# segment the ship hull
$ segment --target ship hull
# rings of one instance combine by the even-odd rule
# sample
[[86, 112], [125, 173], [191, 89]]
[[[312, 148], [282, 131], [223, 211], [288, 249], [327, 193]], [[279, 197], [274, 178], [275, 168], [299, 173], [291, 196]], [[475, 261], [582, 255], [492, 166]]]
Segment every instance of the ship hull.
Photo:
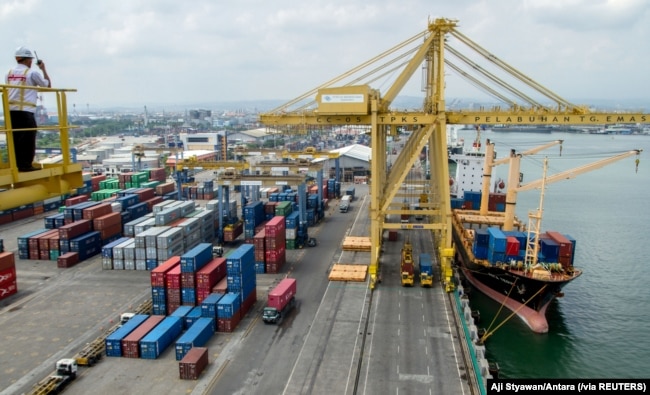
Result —
[[561, 294], [563, 287], [576, 278], [579, 274], [561, 279], [542, 280], [533, 278], [519, 270], [510, 270], [495, 266], [486, 266], [473, 262], [454, 232], [454, 237], [456, 244], [456, 259], [465, 277], [473, 287], [513, 312], [535, 333], [548, 333], [549, 327], [545, 314], [549, 304], [556, 296]]

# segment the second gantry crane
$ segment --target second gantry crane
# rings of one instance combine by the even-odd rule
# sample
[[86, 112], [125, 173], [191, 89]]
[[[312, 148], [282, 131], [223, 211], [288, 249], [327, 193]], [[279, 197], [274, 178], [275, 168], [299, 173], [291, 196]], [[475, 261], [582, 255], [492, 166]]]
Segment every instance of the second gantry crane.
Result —
[[[447, 124], [575, 125], [648, 122], [650, 115], [641, 113], [607, 113], [590, 111], [587, 106], [574, 105], [501, 60], [461, 33], [455, 20], [440, 18], [429, 22], [427, 29], [355, 68], [309, 91], [297, 98], [267, 113], [261, 114], [260, 119], [267, 126], [290, 133], [298, 125], [315, 125], [332, 128], [345, 125], [369, 125], [371, 140], [370, 230], [371, 254], [369, 271], [373, 288], [377, 279], [383, 230], [422, 228], [437, 233], [439, 261], [441, 266], [441, 279], [449, 292], [453, 287], [451, 262], [454, 255], [452, 235], [448, 159], [446, 132]], [[503, 107], [466, 111], [451, 110], [446, 107], [445, 90], [446, 86], [445, 73], [450, 70], [505, 104]], [[412, 207], [403, 207], [397, 195], [426, 145], [428, 149], [428, 160], [431, 170], [427, 185], [427, 204], [416, 213]], [[392, 108], [393, 101], [419, 69], [423, 77], [422, 86], [424, 97], [422, 110], [408, 111]], [[398, 157], [389, 166], [387, 162], [387, 137], [398, 135], [400, 131], [409, 131]], [[421, 214], [427, 219], [424, 223], [414, 224], [387, 221], [389, 214]], [[379, 80], [386, 88], [383, 92], [370, 86]], [[459, 47], [472, 52], [475, 57], [467, 56]], [[475, 58], [481, 59], [488, 63], [489, 67], [482, 66]], [[385, 83], [389, 78], [393, 78], [392, 83]]]

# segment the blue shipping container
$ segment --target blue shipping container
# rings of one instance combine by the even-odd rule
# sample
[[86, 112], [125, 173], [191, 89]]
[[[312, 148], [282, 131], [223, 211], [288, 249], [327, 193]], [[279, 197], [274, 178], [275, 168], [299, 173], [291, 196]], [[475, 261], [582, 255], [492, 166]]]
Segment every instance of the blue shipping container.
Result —
[[203, 317], [197, 320], [176, 342], [175, 348], [176, 354], [176, 360], [180, 361], [192, 347], [202, 347], [207, 343], [215, 332], [216, 326], [216, 319]]
[[239, 293], [233, 292], [229, 292], [222, 297], [219, 301], [217, 305], [217, 317], [227, 319], [231, 318], [237, 314], [240, 308], [241, 304]]
[[212, 293], [207, 296], [201, 303], [201, 316], [203, 317], [214, 318], [216, 321], [217, 315], [217, 305], [219, 301], [223, 296], [223, 294]]
[[136, 315], [132, 317], [123, 325], [115, 331], [107, 336], [105, 340], [106, 356], [122, 357], [121, 341], [140, 325], [144, 321], [149, 318], [149, 315], [140, 314], [142, 315]]
[[200, 306], [191, 306], [190, 305], [191, 309], [184, 317], [184, 327], [185, 329], [189, 328], [193, 325], [195, 321], [202, 317], [202, 307]]
[[186, 273], [196, 272], [212, 260], [212, 243], [200, 243], [182, 255], [181, 256], [181, 272]]
[[172, 316], [168, 316], [162, 321], [148, 334], [144, 338], [140, 340], [140, 354], [142, 359], [157, 359], [163, 351], [179, 336], [183, 329], [182, 318]]

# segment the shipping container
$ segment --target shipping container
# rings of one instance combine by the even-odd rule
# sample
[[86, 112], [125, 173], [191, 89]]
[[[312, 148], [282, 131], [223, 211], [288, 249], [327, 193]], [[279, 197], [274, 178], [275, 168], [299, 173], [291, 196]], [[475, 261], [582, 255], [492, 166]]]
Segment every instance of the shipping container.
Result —
[[210, 339], [215, 332], [216, 328], [216, 320], [213, 318], [201, 317], [195, 321], [191, 327], [179, 337], [175, 344], [176, 360], [180, 361], [193, 347], [200, 347], [205, 345]]
[[180, 379], [185, 380], [197, 380], [204, 369], [205, 369], [209, 362], [208, 357], [208, 349], [203, 347], [194, 347], [188, 351], [180, 362], [179, 367]]
[[195, 272], [200, 269], [212, 260], [212, 243], [200, 243], [195, 247], [191, 249], [181, 256], [181, 270], [184, 272]]
[[149, 318], [149, 315], [139, 314], [132, 317], [124, 324], [112, 333], [107, 336], [105, 340], [106, 356], [121, 357], [122, 355], [122, 350], [121, 343], [122, 339], [126, 337], [142, 323]]
[[129, 334], [122, 339], [122, 356], [129, 358], [140, 358], [140, 349], [139, 344], [140, 340], [158, 325], [165, 317], [164, 315], [152, 315]]
[[167, 316], [150, 332], [140, 341], [140, 354], [142, 359], [157, 359], [181, 332], [183, 328], [181, 317]]
[[217, 317], [226, 319], [234, 317], [239, 315], [239, 310], [241, 305], [240, 294], [235, 292], [228, 292], [218, 301], [217, 306]]
[[226, 258], [220, 257], [213, 259], [202, 268], [196, 272], [196, 288], [206, 289], [210, 290], [222, 279], [226, 276]]
[[217, 314], [218, 304], [219, 300], [223, 297], [223, 294], [211, 293], [202, 301], [201, 306], [201, 313], [202, 317], [205, 317], [217, 319]]

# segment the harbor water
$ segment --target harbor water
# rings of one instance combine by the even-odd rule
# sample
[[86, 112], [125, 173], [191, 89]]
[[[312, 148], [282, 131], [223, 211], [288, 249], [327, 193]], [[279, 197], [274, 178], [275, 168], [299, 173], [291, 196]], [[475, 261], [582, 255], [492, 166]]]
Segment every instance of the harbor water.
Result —
[[[501, 325], [486, 341], [487, 359], [499, 363], [501, 378], [647, 378], [650, 374], [650, 340], [648, 333], [650, 322], [647, 305], [650, 300], [650, 244], [647, 236], [650, 217], [650, 135], [597, 135], [564, 133], [538, 134], [512, 133], [497, 133], [488, 131], [481, 132], [481, 140], [492, 139], [500, 159], [514, 147], [520, 152], [556, 139], [564, 140], [561, 157], [556, 146], [522, 161], [523, 183], [541, 178], [544, 156], [549, 158], [549, 175], [591, 163], [619, 152], [643, 148], [637, 170], [634, 156], [572, 178], [547, 185], [544, 197], [542, 231], [553, 229], [577, 239], [574, 265], [583, 270], [583, 275], [564, 288], [564, 296], [552, 302], [547, 311], [550, 331], [546, 334], [534, 334], [515, 316], [508, 318], [512, 313], [476, 290], [471, 293], [471, 306], [481, 312], [479, 326], [490, 331]], [[517, 202], [517, 216], [527, 223], [528, 211], [539, 207], [540, 191], [520, 192]], [[474, 131], [462, 130], [458, 136], [472, 142], [476, 136]], [[507, 179], [507, 164], [496, 169], [497, 176]]]

